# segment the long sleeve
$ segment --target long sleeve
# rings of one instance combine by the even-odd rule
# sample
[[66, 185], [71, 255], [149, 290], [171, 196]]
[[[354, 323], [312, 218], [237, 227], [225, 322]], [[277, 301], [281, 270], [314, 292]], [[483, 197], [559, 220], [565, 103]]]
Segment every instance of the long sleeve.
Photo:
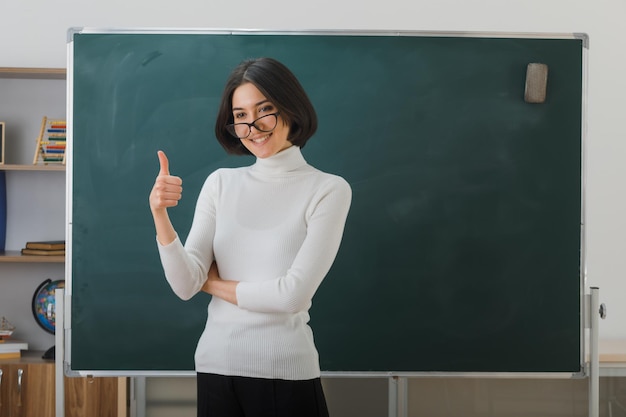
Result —
[[165, 246], [157, 243], [165, 276], [175, 294], [183, 300], [188, 300], [198, 293], [206, 280], [209, 268], [214, 259], [213, 254], [213, 237], [215, 233], [215, 203], [214, 196], [218, 194], [216, 177], [215, 173], [208, 177], [202, 188], [197, 201], [191, 229], [184, 246], [178, 237], [171, 243]]
[[250, 282], [240, 282], [237, 288], [237, 296], [239, 307], [256, 312], [281, 313], [292, 313], [309, 310], [315, 292], [328, 272], [336, 256], [342, 238], [344, 227], [351, 201], [351, 189], [347, 182], [339, 177], [332, 177], [310, 202], [310, 208], [306, 215], [307, 228], [305, 238], [291, 266], [284, 275], [271, 280]]

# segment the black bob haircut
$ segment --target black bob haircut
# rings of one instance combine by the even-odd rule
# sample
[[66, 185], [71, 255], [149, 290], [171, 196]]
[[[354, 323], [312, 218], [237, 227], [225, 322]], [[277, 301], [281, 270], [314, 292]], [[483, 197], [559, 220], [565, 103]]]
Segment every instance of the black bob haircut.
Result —
[[252, 83], [277, 108], [284, 122], [290, 126], [290, 130], [288, 139], [292, 144], [302, 148], [317, 130], [317, 115], [311, 102], [299, 81], [295, 76], [285, 65], [274, 59], [265, 57], [243, 61], [232, 71], [226, 83], [222, 96], [215, 124], [215, 136], [227, 153], [237, 155], [251, 155], [242, 143], [240, 139], [230, 134], [226, 128], [227, 124], [233, 123], [232, 99], [235, 89], [246, 83]]

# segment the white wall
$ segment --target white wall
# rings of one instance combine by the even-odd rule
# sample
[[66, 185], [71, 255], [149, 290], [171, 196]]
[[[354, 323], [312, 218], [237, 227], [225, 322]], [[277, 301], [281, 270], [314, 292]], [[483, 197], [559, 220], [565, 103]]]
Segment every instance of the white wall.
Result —
[[2, 2], [3, 23], [0, 27], [0, 66], [25, 66], [66, 67], [66, 30], [70, 27], [128, 28], [132, 27], [189, 28], [325, 29], [532, 32], [586, 33], [590, 36], [588, 98], [588, 132], [586, 148], [586, 261], [588, 276], [587, 286], [600, 286], [600, 300], [608, 305], [608, 318], [601, 323], [601, 338], [626, 338], [626, 303], [622, 302], [622, 294], [626, 293], [626, 283], [622, 276], [626, 271], [626, 257], [622, 252], [626, 246], [626, 199], [623, 195], [626, 166], [622, 161], [626, 155], [626, 132], [624, 99], [626, 95], [626, 37], [623, 32], [626, 4], [625, 0], [526, 0], [444, 0], [430, 1], [387, 0], [383, 2], [368, 0], [320, 0], [296, 3], [292, 0], [232, 1], [181, 0], [157, 3], [146, 0], [23, 0]]

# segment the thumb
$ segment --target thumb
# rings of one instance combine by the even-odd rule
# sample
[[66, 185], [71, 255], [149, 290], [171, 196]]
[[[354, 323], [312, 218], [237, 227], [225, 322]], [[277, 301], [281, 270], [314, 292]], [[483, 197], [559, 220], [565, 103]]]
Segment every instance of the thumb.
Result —
[[170, 175], [169, 170], [169, 162], [167, 157], [164, 152], [159, 150], [157, 153], [160, 165], [160, 168], [159, 175]]

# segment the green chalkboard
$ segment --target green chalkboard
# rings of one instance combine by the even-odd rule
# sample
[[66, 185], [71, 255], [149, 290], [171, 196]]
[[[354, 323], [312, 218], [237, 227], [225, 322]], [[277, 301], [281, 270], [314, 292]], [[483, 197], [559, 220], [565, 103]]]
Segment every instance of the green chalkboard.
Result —
[[[70, 36], [70, 88], [71, 154], [69, 160], [71, 203], [69, 215], [71, 272], [68, 277], [70, 316], [70, 367], [72, 371], [143, 372], [192, 371], [194, 347], [204, 325], [209, 295], [201, 294], [186, 302], [177, 299], [166, 283], [158, 256], [147, 198], [158, 170], [157, 149], [167, 151], [172, 173], [183, 178], [186, 193], [180, 205], [169, 213], [183, 241], [188, 233], [197, 194], [206, 176], [218, 167], [252, 164], [252, 158], [227, 156], [212, 135], [218, 102], [229, 71], [245, 57], [271, 56], [285, 63], [299, 77], [318, 111], [320, 128], [302, 151], [311, 165], [344, 177], [353, 187], [353, 203], [338, 258], [314, 299], [311, 318], [323, 372], [532, 372], [577, 373], [581, 371], [582, 309], [581, 247], [583, 85], [584, 37], [418, 35], [410, 33], [296, 33], [169, 31], [103, 31], [75, 30]], [[546, 102], [537, 105], [524, 102], [527, 64], [536, 62], [549, 65]]]

